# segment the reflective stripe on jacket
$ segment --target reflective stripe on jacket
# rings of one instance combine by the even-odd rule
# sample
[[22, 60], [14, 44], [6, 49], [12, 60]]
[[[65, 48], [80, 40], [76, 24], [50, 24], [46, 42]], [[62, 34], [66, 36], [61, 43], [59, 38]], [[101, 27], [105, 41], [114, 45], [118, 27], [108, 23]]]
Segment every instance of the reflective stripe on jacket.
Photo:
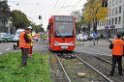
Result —
[[25, 31], [24, 33], [23, 31], [20, 35], [19, 46], [19, 47], [24, 48], [30, 48], [30, 42], [27, 43], [24, 38]]
[[123, 55], [123, 51], [124, 41], [120, 39], [114, 39], [116, 40], [112, 41], [113, 46], [112, 51], [112, 55], [121, 56]]

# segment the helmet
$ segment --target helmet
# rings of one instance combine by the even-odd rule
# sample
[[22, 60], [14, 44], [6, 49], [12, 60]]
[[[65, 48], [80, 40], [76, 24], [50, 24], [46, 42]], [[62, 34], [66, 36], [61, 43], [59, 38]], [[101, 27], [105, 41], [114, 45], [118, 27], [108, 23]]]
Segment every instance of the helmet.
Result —
[[29, 25], [28, 29], [32, 29], [31, 25], [30, 27]]

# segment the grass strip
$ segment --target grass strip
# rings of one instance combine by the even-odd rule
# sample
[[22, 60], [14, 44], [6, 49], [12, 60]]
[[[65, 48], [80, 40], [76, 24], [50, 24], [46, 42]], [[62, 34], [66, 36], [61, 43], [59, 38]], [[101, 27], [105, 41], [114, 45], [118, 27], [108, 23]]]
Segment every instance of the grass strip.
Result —
[[32, 58], [30, 59], [28, 59], [27, 66], [25, 67], [21, 67], [21, 53], [19, 52], [15, 52], [17, 53], [11, 53], [5, 54], [0, 56], [0, 82], [52, 82], [50, 73], [50, 66], [48, 60], [48, 55], [42, 55], [38, 53], [34, 53]]

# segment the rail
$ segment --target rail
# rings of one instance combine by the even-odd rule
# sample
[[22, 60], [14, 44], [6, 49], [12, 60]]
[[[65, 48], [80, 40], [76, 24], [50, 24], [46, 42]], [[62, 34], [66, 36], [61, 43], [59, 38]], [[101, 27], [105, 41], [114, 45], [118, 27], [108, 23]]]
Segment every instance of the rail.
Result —
[[100, 75], [109, 82], [115, 82], [109, 78], [98, 70], [85, 61], [78, 56], [76, 56], [79, 60], [92, 69]]
[[57, 55], [56, 53], [56, 57], [60, 65], [66, 76], [68, 80], [68, 82], [72, 82], [70, 78], [65, 69]]

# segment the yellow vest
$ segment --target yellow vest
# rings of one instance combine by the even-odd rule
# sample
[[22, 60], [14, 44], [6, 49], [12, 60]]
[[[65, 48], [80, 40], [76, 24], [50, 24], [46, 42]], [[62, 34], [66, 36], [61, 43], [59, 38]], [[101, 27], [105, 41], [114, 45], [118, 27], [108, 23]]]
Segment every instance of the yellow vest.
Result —
[[[29, 38], [33, 40], [33, 33], [29, 33], [28, 36]], [[33, 46], [33, 41], [31, 41], [30, 45]]]

